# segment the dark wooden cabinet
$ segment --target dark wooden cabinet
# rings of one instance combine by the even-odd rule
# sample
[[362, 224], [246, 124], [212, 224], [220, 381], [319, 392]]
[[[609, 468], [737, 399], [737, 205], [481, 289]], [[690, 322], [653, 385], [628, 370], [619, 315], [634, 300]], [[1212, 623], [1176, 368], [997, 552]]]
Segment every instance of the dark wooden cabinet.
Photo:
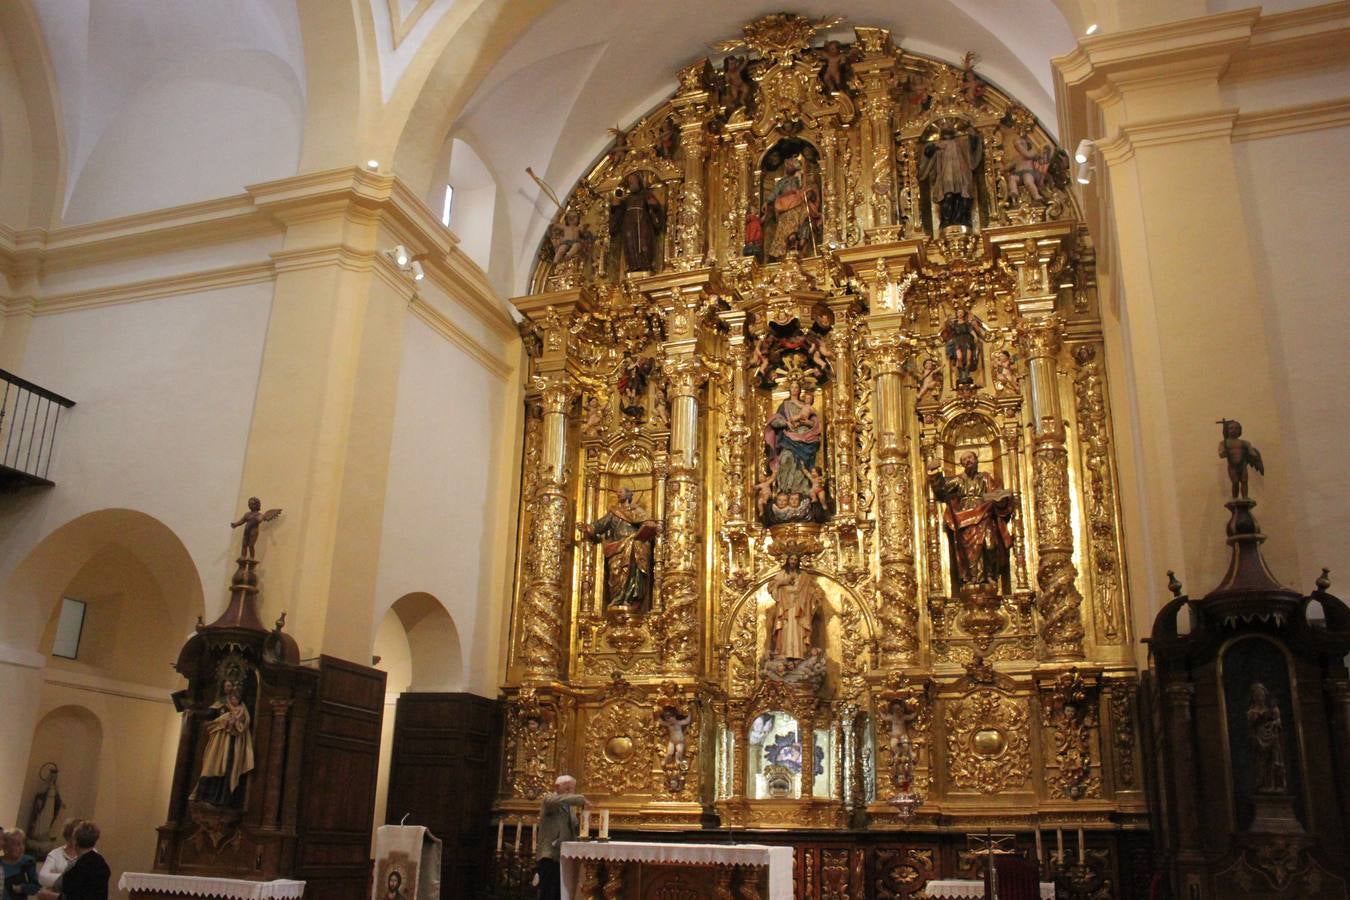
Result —
[[[368, 896], [370, 847], [379, 757], [385, 678], [384, 672], [331, 657], [320, 657], [317, 666], [298, 664], [293, 644], [267, 644], [281, 638], [251, 628], [229, 626], [204, 628], [182, 649], [177, 667], [188, 679], [188, 687], [174, 696], [184, 714], [167, 821], [159, 830], [154, 869], [171, 873], [259, 880], [291, 878], [307, 881], [306, 900], [363, 900]], [[213, 809], [193, 797], [210, 739], [207, 726], [217, 716], [223, 684], [241, 684], [249, 712], [253, 765], [240, 781], [233, 806]]]
[[475, 695], [462, 693], [402, 693], [397, 705], [385, 822], [395, 824], [407, 817], [407, 823], [427, 826], [442, 842], [442, 896], [471, 898], [486, 894], [489, 884], [491, 803], [496, 782], [500, 726], [499, 703]]

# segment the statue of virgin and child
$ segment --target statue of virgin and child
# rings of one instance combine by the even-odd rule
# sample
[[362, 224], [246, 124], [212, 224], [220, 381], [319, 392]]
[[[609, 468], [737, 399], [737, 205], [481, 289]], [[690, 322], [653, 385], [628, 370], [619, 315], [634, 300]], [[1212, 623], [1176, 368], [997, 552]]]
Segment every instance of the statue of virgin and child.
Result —
[[820, 452], [823, 435], [822, 419], [814, 404], [816, 391], [812, 383], [794, 382], [789, 389], [789, 396], [783, 400], [765, 426], [764, 436], [768, 473], [757, 485], [757, 503], [764, 522], [769, 525], [787, 522], [822, 521], [828, 518], [830, 504]]

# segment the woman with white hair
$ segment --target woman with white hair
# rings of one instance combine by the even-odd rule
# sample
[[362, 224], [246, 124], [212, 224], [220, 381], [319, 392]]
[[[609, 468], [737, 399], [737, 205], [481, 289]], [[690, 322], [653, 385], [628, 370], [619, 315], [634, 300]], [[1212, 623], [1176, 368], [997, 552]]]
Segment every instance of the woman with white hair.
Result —
[[40, 889], [37, 874], [37, 866], [33, 857], [24, 852], [26, 836], [22, 830], [14, 829], [3, 833], [3, 855], [0, 859], [0, 865], [3, 869], [5, 900], [20, 900], [25, 897], [37, 894]]

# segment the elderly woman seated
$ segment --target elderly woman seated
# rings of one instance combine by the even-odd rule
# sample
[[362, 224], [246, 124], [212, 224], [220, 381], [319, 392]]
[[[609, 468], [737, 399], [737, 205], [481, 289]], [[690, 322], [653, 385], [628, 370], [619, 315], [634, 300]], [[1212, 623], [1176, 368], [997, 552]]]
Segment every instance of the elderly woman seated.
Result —
[[17, 828], [3, 833], [3, 856], [0, 856], [0, 865], [3, 869], [5, 900], [20, 900], [24, 897], [37, 894], [40, 889], [37, 873], [37, 865], [33, 857], [25, 852], [25, 833]]

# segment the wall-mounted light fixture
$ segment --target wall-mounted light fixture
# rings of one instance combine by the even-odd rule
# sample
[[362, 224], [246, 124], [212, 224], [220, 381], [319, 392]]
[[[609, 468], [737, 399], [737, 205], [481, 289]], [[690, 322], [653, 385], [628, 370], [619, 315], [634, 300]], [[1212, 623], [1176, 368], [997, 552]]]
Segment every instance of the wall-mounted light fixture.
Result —
[[415, 281], [425, 280], [425, 273], [421, 261], [428, 258], [428, 254], [421, 254], [413, 255], [405, 246], [400, 244], [384, 252], [391, 259], [399, 270], [410, 273]]

